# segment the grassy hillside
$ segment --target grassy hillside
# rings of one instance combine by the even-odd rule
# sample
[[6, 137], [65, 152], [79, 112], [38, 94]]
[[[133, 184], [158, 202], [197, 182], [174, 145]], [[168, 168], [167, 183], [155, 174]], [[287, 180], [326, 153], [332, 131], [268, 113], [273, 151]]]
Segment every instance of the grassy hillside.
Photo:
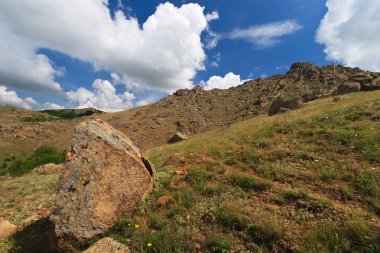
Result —
[[[110, 234], [142, 251], [147, 250], [147, 243], [151, 242], [155, 252], [183, 252], [207, 249], [213, 252], [285, 252], [380, 252], [380, 183], [380, 92], [349, 94], [336, 102], [331, 98], [310, 102], [301, 109], [287, 114], [271, 117], [261, 116], [233, 125], [226, 130], [198, 135], [187, 142], [155, 148], [149, 151], [150, 158], [157, 167], [157, 183], [153, 193], [146, 204], [115, 227]], [[175, 166], [175, 162], [164, 162], [176, 152], [184, 166]], [[170, 199], [164, 206], [158, 203], [162, 195]], [[180, 171], [186, 171], [186, 176], [182, 176]], [[134, 224], [138, 224], [140, 228], [134, 229]]]
[[[107, 234], [130, 246], [133, 252], [371, 252], [380, 252], [380, 91], [364, 93], [354, 93], [343, 96], [339, 99], [327, 98], [307, 103], [301, 109], [272, 117], [261, 115], [233, 125], [223, 130], [209, 132], [195, 136], [186, 141], [172, 145], [165, 145], [148, 150], [148, 155], [157, 168], [157, 176], [154, 190], [145, 203], [113, 227]], [[6, 182], [0, 189], [7, 197], [19, 183], [26, 186], [30, 182], [37, 182], [37, 175], [28, 174]], [[2, 202], [2, 212], [19, 212], [11, 217], [13, 222], [18, 222], [24, 211], [20, 201], [9, 208]], [[44, 192], [48, 193], [55, 187], [50, 179], [44, 178], [38, 181], [38, 188], [28, 188], [28, 192], [38, 192], [46, 181]], [[3, 247], [12, 247], [12, 242], [0, 242]]]

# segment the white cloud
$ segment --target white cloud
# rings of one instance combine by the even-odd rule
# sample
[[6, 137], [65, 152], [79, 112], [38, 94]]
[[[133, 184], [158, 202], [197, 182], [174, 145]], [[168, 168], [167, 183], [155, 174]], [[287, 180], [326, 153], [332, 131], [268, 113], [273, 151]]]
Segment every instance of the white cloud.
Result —
[[243, 83], [248, 80], [241, 80], [240, 75], [235, 75], [234, 73], [230, 72], [223, 77], [219, 76], [211, 76], [207, 82], [202, 81], [201, 83], [203, 87], [207, 90], [216, 89], [225, 89], [239, 85]]
[[134, 98], [134, 94], [127, 92], [127, 91], [121, 94], [117, 94], [114, 86], [110, 82], [106, 80], [97, 79], [92, 83], [93, 91], [90, 91], [82, 87], [75, 91], [67, 92], [67, 97], [70, 103], [77, 108], [85, 108], [92, 107], [103, 111], [110, 112], [114, 112], [124, 110], [132, 107], [133, 105], [132, 101]]
[[19, 97], [18, 96], [16, 92], [8, 90], [5, 86], [1, 86], [0, 84], [0, 104], [6, 104], [10, 105], [27, 109], [31, 109], [31, 103], [29, 102], [35, 102], [32, 98], [28, 98], [24, 100]]
[[206, 16], [205, 16], [207, 21], [209, 22], [214, 20], [218, 20], [219, 19], [219, 15], [218, 11], [214, 11], [211, 13], [206, 14]]
[[9, 86], [10, 86], [30, 91], [39, 91], [46, 94], [52, 94], [59, 95], [61, 88], [59, 84], [53, 79], [63, 73], [60, 70], [53, 67], [49, 59], [44, 55], [35, 53], [36, 48], [30, 43], [25, 41], [19, 36], [10, 31], [9, 28], [4, 25], [5, 23], [0, 6], [0, 38], [2, 38], [0, 41], [0, 82]]
[[48, 103], [44, 103], [41, 108], [41, 109], [50, 110], [64, 109], [65, 107], [59, 105], [54, 103], [46, 102]]
[[219, 64], [222, 58], [222, 56], [220, 52], [217, 53], [217, 54], [213, 56], [213, 60], [211, 61], [209, 65], [213, 67], [219, 67]]
[[149, 97], [138, 101], [136, 104], [136, 106], [142, 106], [150, 104], [155, 102], [156, 100], [157, 99], [153, 97]]
[[113, 20], [106, 0], [58, 0], [54, 1], [38, 0], [2, 0], [0, 4], [0, 37], [4, 39], [0, 40], [0, 71], [1, 81], [11, 86], [33, 90], [41, 90], [46, 87], [55, 90], [59, 90], [59, 85], [53, 79], [61, 73], [52, 64], [46, 56], [36, 53], [36, 49], [45, 48], [58, 51], [78, 59], [92, 63], [96, 69], [101, 69], [117, 73], [126, 81], [133, 81], [133, 85], [149, 89], [169, 91], [192, 86], [192, 79], [198, 71], [204, 69], [204, 62], [206, 58], [201, 39], [201, 32], [208, 30], [208, 23], [218, 17], [217, 11], [210, 14], [204, 14], [204, 8], [197, 4], [185, 4], [178, 8], [170, 3], [160, 4], [154, 13], [143, 24], [139, 24], [137, 19], [133, 17], [126, 17], [121, 11], [117, 11]]
[[352, 67], [360, 67], [367, 70], [380, 71], [380, 53], [379, 49], [380, 41], [380, 1], [376, 0], [369, 0], [365, 1], [359, 0], [327, 0], [326, 4], [328, 11], [322, 21], [317, 32], [316, 41], [325, 45], [325, 53], [330, 60], [337, 61]]
[[248, 28], [244, 29], [237, 28], [230, 33], [228, 37], [231, 39], [243, 39], [253, 43], [256, 47], [261, 48], [266, 48], [275, 46], [281, 42], [280, 38], [284, 36], [292, 34], [302, 29], [302, 26], [294, 20], [286, 20], [286, 21], [267, 23], [267, 24], [252, 26]]
[[8, 88], [4, 86], [0, 85], [0, 104], [6, 104], [27, 109], [41, 110], [42, 109], [61, 109], [65, 108], [61, 106], [53, 103], [47, 103], [41, 104], [37, 102], [37, 101], [30, 97], [28, 97], [24, 99], [20, 98], [15, 91], [8, 90]]

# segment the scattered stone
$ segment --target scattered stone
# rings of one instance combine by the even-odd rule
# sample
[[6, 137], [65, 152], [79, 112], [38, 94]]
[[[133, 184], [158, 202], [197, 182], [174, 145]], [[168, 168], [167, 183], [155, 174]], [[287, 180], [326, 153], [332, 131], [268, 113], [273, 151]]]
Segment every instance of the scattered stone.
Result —
[[130, 211], [139, 204], [148, 195], [152, 188], [155, 174], [154, 166], [144, 157], [128, 137], [105, 122], [100, 120], [94, 120], [79, 124], [75, 129], [74, 137], [70, 150], [67, 155], [67, 160], [64, 170], [61, 174], [58, 185], [58, 193], [56, 197], [56, 206], [50, 219], [55, 225], [55, 231], [58, 237], [69, 240], [81, 242], [105, 231], [114, 224], [122, 214]]
[[168, 143], [172, 143], [181, 142], [179, 141], [187, 140], [188, 138], [187, 136], [181, 133], [178, 132], [172, 136], [168, 141]]
[[274, 100], [271, 105], [268, 111], [268, 115], [270, 116], [283, 112], [287, 112], [294, 109], [299, 108], [299, 102], [296, 100], [284, 100], [281, 98], [277, 98], [279, 99]]
[[129, 248], [125, 245], [120, 243], [109, 237], [105, 237], [97, 242], [89, 248], [81, 253], [130, 253], [130, 252]]
[[188, 162], [185, 155], [180, 154], [176, 153], [171, 156], [165, 161], [164, 166], [171, 166], [175, 168], [181, 168], [186, 167], [188, 166]]
[[272, 211], [276, 211], [280, 209], [281, 208], [277, 205], [271, 204], [267, 204], [266, 207], [267, 210]]
[[58, 164], [58, 165], [53, 163], [49, 163], [49, 164], [42, 165], [34, 169], [33, 168], [33, 172], [38, 174], [40, 175], [44, 174], [48, 175], [53, 174], [57, 174], [61, 172], [64, 168], [64, 164]]
[[8, 221], [6, 220], [2, 220], [4, 221], [0, 221], [0, 239], [6, 238], [13, 234], [17, 231], [17, 226], [12, 224]]
[[167, 196], [163, 196], [159, 197], [157, 203], [158, 201], [158, 204], [162, 205], [166, 205], [172, 198], [172, 196], [166, 195]]

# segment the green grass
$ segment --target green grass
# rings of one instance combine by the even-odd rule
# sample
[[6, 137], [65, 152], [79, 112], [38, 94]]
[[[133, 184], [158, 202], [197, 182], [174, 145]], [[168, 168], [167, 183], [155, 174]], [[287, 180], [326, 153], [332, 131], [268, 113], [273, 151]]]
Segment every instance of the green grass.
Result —
[[203, 243], [203, 248], [208, 250], [214, 253], [224, 253], [229, 252], [229, 251], [231, 247], [230, 243], [226, 237], [222, 235], [218, 234], [220, 235], [213, 235], [205, 240]]
[[64, 162], [66, 157], [66, 152], [62, 151], [58, 151], [56, 148], [49, 146], [43, 146], [38, 148], [31, 154], [25, 157], [21, 156], [16, 157], [14, 156], [6, 157], [0, 167], [0, 175], [5, 175], [9, 173], [12, 176], [19, 176], [24, 174], [39, 166], [44, 164], [51, 163], [59, 164]]
[[251, 176], [241, 173], [234, 172], [230, 177], [231, 182], [232, 184], [240, 187], [246, 190], [261, 191], [263, 191], [268, 189], [274, 184], [269, 180]]

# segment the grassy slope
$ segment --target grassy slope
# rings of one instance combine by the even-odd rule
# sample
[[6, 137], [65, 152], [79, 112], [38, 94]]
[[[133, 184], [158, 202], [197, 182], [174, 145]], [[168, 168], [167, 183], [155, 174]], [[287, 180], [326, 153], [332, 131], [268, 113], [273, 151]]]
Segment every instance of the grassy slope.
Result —
[[[157, 252], [192, 251], [198, 247], [225, 249], [230, 248], [235, 251], [281, 251], [291, 250], [301, 252], [345, 252], [358, 251], [379, 252], [380, 206], [380, 92], [350, 94], [345, 96], [335, 103], [331, 97], [306, 104], [302, 109], [274, 117], [260, 116], [238, 123], [223, 131], [211, 132], [196, 136], [186, 142], [154, 148], [149, 151], [150, 158], [157, 167], [157, 185], [147, 204], [139, 209], [130, 219], [120, 223], [113, 233], [119, 239], [131, 238], [137, 250], [151, 240]], [[189, 163], [186, 177], [181, 180], [173, 171], [180, 169], [164, 165], [165, 160], [176, 152], [185, 155]], [[166, 207], [157, 204], [158, 197], [169, 194], [173, 198]], [[134, 223], [141, 224], [139, 232], [130, 232], [127, 225]], [[180, 187], [172, 187], [176, 180], [176, 184]]]
[[[130, 246], [136, 252], [204, 252], [203, 248], [216, 252], [224, 252], [228, 249], [234, 252], [284, 252], [288, 251], [305, 252], [379, 252], [380, 208], [380, 91], [368, 93], [357, 93], [343, 96], [341, 101], [335, 102], [331, 98], [310, 102], [300, 109], [287, 114], [270, 117], [262, 115], [233, 125], [227, 129], [198, 135], [185, 142], [158, 147], [147, 151], [157, 170], [156, 186], [145, 204], [136, 209], [133, 214], [122, 220], [107, 233]], [[183, 154], [189, 164], [183, 168], [164, 165], [165, 161], [175, 153]], [[35, 175], [29, 174], [16, 179], [13, 184], [35, 182]], [[164, 206], [157, 203], [160, 196], [170, 196], [171, 200]], [[15, 188], [2, 186], [1, 191], [8, 195]], [[47, 177], [45, 193], [54, 188]], [[175, 171], [186, 169], [187, 176], [178, 175]], [[21, 203], [19, 209], [14, 209], [21, 217], [23, 211]], [[149, 249], [146, 243], [153, 243]]]

